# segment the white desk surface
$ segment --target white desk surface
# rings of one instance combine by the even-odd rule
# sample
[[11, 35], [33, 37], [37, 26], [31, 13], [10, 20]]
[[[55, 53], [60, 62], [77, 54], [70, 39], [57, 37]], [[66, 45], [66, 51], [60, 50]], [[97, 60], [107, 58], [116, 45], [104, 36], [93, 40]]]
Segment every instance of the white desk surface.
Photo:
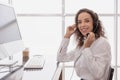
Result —
[[45, 56], [45, 62], [44, 66], [42, 70], [34, 71], [24, 71], [23, 75], [22, 80], [52, 80], [53, 77], [57, 67], [57, 66], [56, 62], [57, 64], [56, 57], [54, 57], [51, 55], [48, 56]]
[[[23, 76], [23, 67], [18, 67], [18, 68], [17, 67], [15, 71], [13, 71], [11, 74], [10, 72], [0, 73], [0, 80], [21, 80], [22, 76]], [[19, 68], [19, 69], [18, 69]]]
[[9, 74], [9, 72], [4, 72], [6, 73], [0, 73], [0, 80], [5, 76]]

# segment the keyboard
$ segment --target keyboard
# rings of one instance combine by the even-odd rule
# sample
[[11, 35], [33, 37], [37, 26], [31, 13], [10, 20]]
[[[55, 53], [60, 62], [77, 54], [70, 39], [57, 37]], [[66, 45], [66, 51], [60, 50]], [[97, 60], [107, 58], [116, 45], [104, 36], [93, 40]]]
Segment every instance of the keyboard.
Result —
[[44, 69], [43, 68], [45, 61], [44, 56], [42, 55], [35, 55], [27, 61], [24, 67], [24, 70], [35, 70], [36, 68], [36, 70], [40, 69]]

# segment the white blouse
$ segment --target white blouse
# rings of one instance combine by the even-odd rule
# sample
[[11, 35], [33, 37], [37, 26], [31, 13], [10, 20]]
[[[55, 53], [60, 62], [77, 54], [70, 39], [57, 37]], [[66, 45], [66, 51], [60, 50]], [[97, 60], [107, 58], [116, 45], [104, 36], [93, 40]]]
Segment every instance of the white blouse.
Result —
[[78, 76], [86, 80], [107, 80], [109, 68], [111, 64], [111, 50], [110, 46], [108, 42], [105, 38], [101, 37], [99, 38], [93, 42], [91, 46], [89, 48], [85, 48], [81, 47], [82, 48], [76, 48], [69, 52], [67, 52], [67, 50], [69, 43], [70, 39], [66, 38], [63, 39], [61, 43], [60, 47], [58, 51], [57, 58], [58, 61], [61, 62], [74, 61], [74, 64], [75, 70]]

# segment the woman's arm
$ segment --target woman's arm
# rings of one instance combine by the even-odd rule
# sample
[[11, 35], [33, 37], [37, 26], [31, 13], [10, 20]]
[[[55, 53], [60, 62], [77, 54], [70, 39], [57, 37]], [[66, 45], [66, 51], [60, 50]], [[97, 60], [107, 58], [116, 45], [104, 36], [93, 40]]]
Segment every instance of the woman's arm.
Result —
[[70, 39], [68, 38], [64, 38], [61, 43], [61, 44], [57, 53], [57, 60], [61, 62], [65, 62], [72, 61], [75, 59], [75, 55], [76, 49], [73, 50], [69, 52], [67, 52], [67, 50], [69, 43]]
[[57, 60], [60, 61], [70, 61], [74, 60], [75, 56], [75, 50], [71, 51], [67, 53], [67, 50], [69, 43], [71, 35], [75, 32], [76, 28], [75, 24], [71, 25], [73, 26], [68, 26], [66, 30], [66, 32], [64, 36], [64, 38], [61, 43], [60, 47], [57, 54]]
[[85, 65], [86, 65], [91, 74], [95, 77], [97, 78], [95, 79], [99, 79], [104, 75], [107, 68], [110, 64], [111, 60], [111, 53], [110, 46], [108, 42], [104, 40], [105, 41], [100, 42], [100, 44], [95, 44], [93, 45], [98, 45], [92, 49], [90, 46], [90, 48], [86, 48], [82, 51], [82, 55], [84, 58], [83, 57], [84, 61], [83, 59]]

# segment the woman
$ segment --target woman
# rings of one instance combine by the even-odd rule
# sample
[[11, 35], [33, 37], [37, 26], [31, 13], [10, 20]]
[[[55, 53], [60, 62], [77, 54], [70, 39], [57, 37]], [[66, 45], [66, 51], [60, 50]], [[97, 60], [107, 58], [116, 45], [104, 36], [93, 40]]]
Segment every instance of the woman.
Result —
[[[74, 61], [74, 64], [75, 70], [77, 74], [80, 78], [83, 78], [80, 80], [107, 80], [109, 69], [111, 62], [111, 51], [110, 46], [104, 35], [103, 27], [102, 26], [97, 14], [91, 10], [87, 9], [80, 9], [76, 15], [75, 20], [75, 24], [72, 24], [74, 25], [68, 27], [65, 36], [64, 34], [64, 38], [61, 43], [60, 47], [58, 51], [57, 60], [60, 62]], [[75, 34], [75, 40], [77, 41], [77, 45], [76, 48], [69, 52], [67, 52], [67, 47], [68, 47], [71, 35]]]

